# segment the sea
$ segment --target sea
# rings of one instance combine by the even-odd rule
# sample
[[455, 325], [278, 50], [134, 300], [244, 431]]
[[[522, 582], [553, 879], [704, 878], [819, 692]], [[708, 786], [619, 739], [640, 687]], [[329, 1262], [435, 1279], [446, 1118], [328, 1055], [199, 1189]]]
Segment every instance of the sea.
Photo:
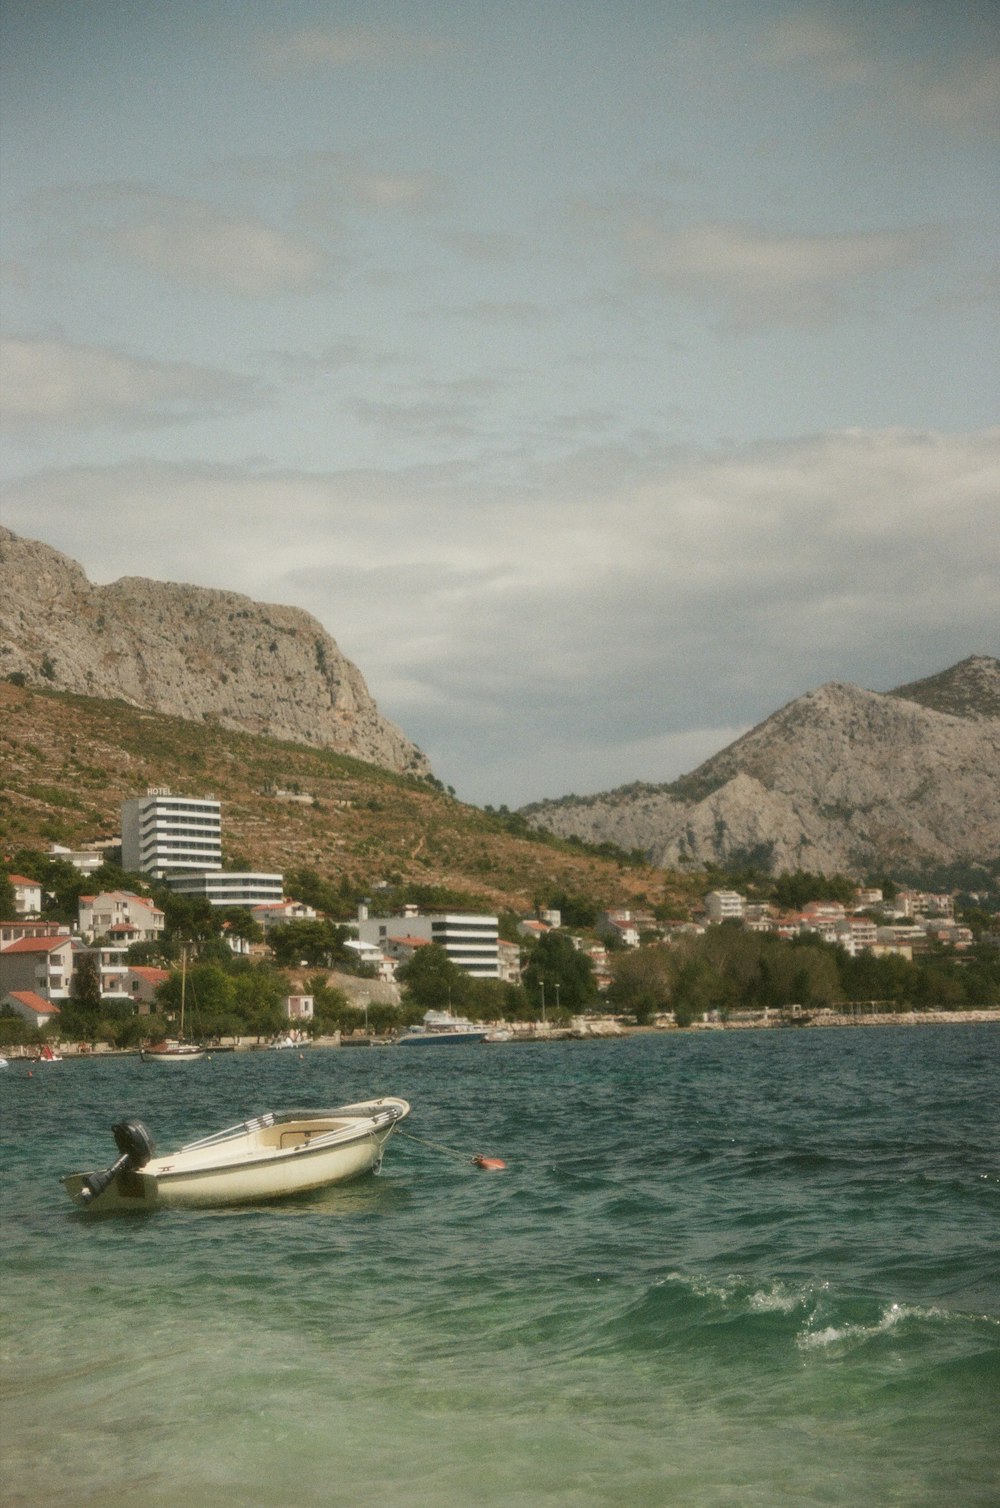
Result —
[[[916, 1027], [676, 1032], [598, 1041], [222, 1054], [169, 1070], [126, 1056], [12, 1067], [0, 1073], [2, 1241], [2, 1503], [19, 1505], [322, 1508], [668, 1508], [865, 1508], [1000, 1505], [1000, 1024]], [[74, 1209], [58, 1181], [62, 1173], [113, 1161], [112, 1123], [124, 1115], [142, 1118], [162, 1151], [272, 1107], [328, 1106], [383, 1094], [403, 1095], [413, 1106], [376, 1176], [272, 1206], [95, 1217]], [[504, 1161], [503, 1170], [477, 1167], [476, 1155]]]

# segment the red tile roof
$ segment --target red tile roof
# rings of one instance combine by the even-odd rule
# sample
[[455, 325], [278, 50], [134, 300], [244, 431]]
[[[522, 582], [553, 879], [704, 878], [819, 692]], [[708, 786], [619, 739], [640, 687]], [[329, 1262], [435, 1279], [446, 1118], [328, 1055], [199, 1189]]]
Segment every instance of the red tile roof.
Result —
[[12, 942], [3, 949], [3, 954], [38, 952], [50, 952], [71, 942], [70, 936], [65, 935], [60, 936], [24, 937]]
[[12, 991], [8, 993], [8, 998], [14, 999], [34, 1012], [48, 1015], [59, 1014], [59, 1007], [53, 1004], [32, 991]]

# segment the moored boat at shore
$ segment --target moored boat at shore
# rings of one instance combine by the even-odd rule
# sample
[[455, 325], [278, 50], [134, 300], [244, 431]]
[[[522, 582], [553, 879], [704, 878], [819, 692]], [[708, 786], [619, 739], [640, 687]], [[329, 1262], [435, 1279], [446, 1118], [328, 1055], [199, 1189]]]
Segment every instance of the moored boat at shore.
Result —
[[476, 1025], [466, 1018], [455, 1016], [449, 1011], [429, 1010], [424, 1015], [422, 1023], [410, 1027], [395, 1041], [400, 1046], [458, 1045], [484, 1042], [487, 1036], [487, 1028]]
[[207, 1051], [203, 1046], [169, 1039], [142, 1049], [140, 1055], [142, 1061], [171, 1065], [202, 1060], [207, 1056]]
[[108, 1169], [68, 1174], [61, 1180], [70, 1198], [82, 1209], [98, 1211], [149, 1210], [164, 1207], [216, 1207], [269, 1201], [345, 1181], [379, 1168], [386, 1143], [411, 1107], [404, 1099], [385, 1097], [327, 1110], [290, 1110], [269, 1112], [186, 1145], [169, 1155], [157, 1157], [154, 1142], [143, 1122], [137, 1120], [118, 1122], [112, 1129], [120, 1156]]

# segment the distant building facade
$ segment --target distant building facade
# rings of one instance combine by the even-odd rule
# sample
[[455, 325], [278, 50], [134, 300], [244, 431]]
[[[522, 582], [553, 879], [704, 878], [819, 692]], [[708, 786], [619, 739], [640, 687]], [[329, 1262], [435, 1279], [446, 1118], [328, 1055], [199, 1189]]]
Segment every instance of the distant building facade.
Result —
[[139, 896], [127, 891], [117, 891], [79, 897], [78, 905], [78, 923], [81, 936], [89, 941], [97, 937], [116, 939], [125, 946], [138, 942], [158, 941], [165, 927], [165, 914], [150, 898]]
[[40, 883], [28, 877], [12, 873], [8, 877], [14, 893], [14, 903], [15, 913], [19, 916], [37, 917], [41, 911], [42, 899], [42, 888]]
[[221, 809], [218, 800], [173, 795], [167, 788], [150, 788], [145, 796], [126, 801], [122, 808], [122, 866], [126, 871], [147, 874], [160, 879], [179, 872], [218, 870], [222, 864]]
[[244, 872], [216, 870], [211, 872], [189, 873], [164, 877], [163, 883], [176, 895], [206, 900], [216, 908], [235, 907], [253, 909], [259, 907], [280, 905], [283, 894], [283, 874], [277, 873]]
[[405, 907], [403, 913], [390, 917], [370, 918], [362, 906], [357, 925], [359, 941], [372, 943], [388, 952], [389, 940], [439, 944], [456, 966], [475, 978], [496, 979], [500, 977], [499, 952], [499, 922], [496, 916], [456, 913], [419, 914], [416, 907]]
[[742, 920], [745, 906], [745, 897], [739, 892], [715, 890], [707, 894], [704, 899], [705, 908], [710, 922], [717, 924], [727, 920]]

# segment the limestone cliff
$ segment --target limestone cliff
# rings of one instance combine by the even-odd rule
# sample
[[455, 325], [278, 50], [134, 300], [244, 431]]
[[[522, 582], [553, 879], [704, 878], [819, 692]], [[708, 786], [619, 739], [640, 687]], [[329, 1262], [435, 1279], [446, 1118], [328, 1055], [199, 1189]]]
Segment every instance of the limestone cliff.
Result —
[[996, 861], [1000, 848], [1000, 660], [977, 655], [941, 674], [882, 695], [839, 682], [825, 685], [792, 702], [684, 778], [667, 785], [634, 785], [591, 797], [533, 804], [524, 810], [531, 823], [563, 835], [645, 851], [658, 865], [735, 866], [748, 862], [771, 872], [794, 870], [861, 875], [977, 860]]
[[127, 577], [105, 586], [91, 584], [79, 564], [43, 544], [0, 529], [0, 676], [18, 675], [28, 684], [103, 698], [119, 698], [143, 708], [333, 750], [400, 773], [431, 774], [425, 756], [378, 709], [358, 671], [314, 617], [299, 609], [260, 603], [236, 593]]

